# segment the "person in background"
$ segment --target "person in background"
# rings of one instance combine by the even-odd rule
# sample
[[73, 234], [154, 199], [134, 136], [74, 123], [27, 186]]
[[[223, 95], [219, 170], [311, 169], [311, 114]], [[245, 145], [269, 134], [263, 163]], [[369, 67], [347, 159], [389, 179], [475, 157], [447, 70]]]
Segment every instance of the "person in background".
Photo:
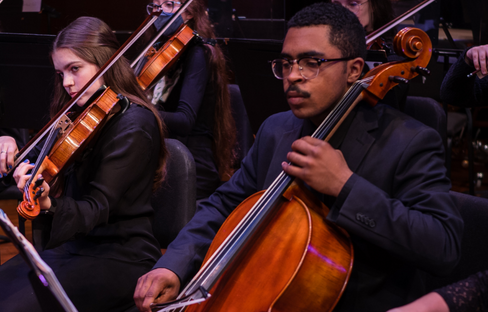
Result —
[[[229, 179], [232, 174], [235, 157], [234, 149], [236, 140], [236, 131], [230, 105], [230, 97], [227, 85], [229, 81], [225, 60], [222, 52], [218, 45], [202, 44], [198, 40], [194, 40], [170, 70], [149, 92], [152, 101], [167, 126], [169, 137], [178, 139], [186, 145], [192, 154], [196, 163], [197, 186], [197, 200], [206, 199], [224, 181]], [[204, 39], [215, 39], [215, 35], [209, 20], [202, 0], [194, 0], [171, 28], [176, 29], [184, 22]], [[156, 0], [148, 8], [160, 6], [163, 12], [155, 23], [157, 29], [161, 28], [169, 18], [184, 2]]]
[[[458, 59], [450, 68], [442, 83], [440, 94], [442, 100], [447, 104], [466, 107], [481, 106], [488, 106], [488, 45], [483, 45], [470, 48], [464, 51]], [[488, 271], [476, 273], [466, 279], [436, 290], [411, 303], [401, 307], [390, 310], [390, 312], [450, 312], [488, 311]]]
[[358, 18], [360, 22], [363, 26], [365, 30], [366, 34], [368, 34], [375, 30], [376, 30], [388, 23], [394, 19], [394, 15], [392, 6], [390, 0], [359, 0], [355, 1], [351, 0], [331, 0], [332, 3], [340, 4], [355, 14]]
[[442, 101], [451, 105], [468, 107], [479, 106], [488, 106], [488, 45], [482, 45], [467, 49], [461, 55], [456, 62], [452, 65], [444, 78], [441, 86], [440, 95]]

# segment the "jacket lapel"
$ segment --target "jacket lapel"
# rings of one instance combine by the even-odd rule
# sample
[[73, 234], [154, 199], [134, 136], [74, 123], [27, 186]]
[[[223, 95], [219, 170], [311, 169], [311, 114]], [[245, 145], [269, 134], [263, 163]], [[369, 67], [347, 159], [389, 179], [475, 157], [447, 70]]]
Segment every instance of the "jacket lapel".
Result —
[[369, 133], [378, 128], [378, 117], [375, 109], [365, 104], [359, 104], [357, 108], [357, 112], [347, 133], [345, 139], [342, 143], [340, 148], [350, 169], [355, 173], [359, 166], [372, 145], [375, 141], [375, 138]]

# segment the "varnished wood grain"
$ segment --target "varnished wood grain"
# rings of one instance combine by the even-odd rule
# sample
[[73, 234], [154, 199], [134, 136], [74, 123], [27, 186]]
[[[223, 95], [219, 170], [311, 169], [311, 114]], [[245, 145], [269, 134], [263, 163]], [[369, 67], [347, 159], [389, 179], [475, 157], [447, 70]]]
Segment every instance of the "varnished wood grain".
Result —
[[[9, 218], [15, 226], [18, 226], [19, 221], [18, 216], [16, 209], [18, 204], [16, 200], [0, 200], [0, 208], [5, 211]], [[5, 243], [0, 245], [0, 264], [4, 264], [8, 260], [19, 253], [12, 243]], [[30, 221], [26, 221], [25, 224], [26, 234], [26, 238], [32, 243], [32, 230]], [[3, 231], [0, 227], [0, 235], [4, 235]]]

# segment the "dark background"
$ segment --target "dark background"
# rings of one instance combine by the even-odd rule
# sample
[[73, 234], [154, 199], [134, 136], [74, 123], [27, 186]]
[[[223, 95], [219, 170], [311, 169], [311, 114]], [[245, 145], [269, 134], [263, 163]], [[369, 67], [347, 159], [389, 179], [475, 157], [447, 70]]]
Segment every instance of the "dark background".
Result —
[[[53, 72], [49, 58], [49, 48], [55, 34], [79, 16], [95, 16], [107, 22], [122, 42], [142, 23], [146, 16], [145, 5], [150, 1], [144, 0], [43, 0], [41, 12], [22, 13], [22, 0], [4, 0], [0, 5], [0, 127], [14, 127], [38, 129], [46, 122], [47, 109], [52, 88]], [[300, 9], [317, 1], [311, 0], [206, 0], [209, 15], [220, 38], [226, 38], [219, 41], [228, 58], [234, 82], [239, 84], [254, 133], [263, 120], [272, 113], [288, 109], [283, 94], [281, 81], [274, 79], [267, 61], [273, 59], [279, 54], [286, 29], [286, 21]], [[461, 49], [468, 45], [486, 41], [486, 19], [488, 14], [481, 14], [486, 8], [486, 0], [443, 0], [428, 7], [413, 19], [421, 25], [426, 20], [432, 19], [437, 26], [439, 17], [443, 17], [448, 27], [473, 30], [473, 42], [457, 42], [456, 48]], [[411, 94], [439, 98], [438, 91], [445, 71], [448, 67], [444, 66], [445, 59], [434, 53], [429, 67], [434, 74], [423, 83], [420, 79], [411, 83]], [[393, 2], [396, 14], [399, 14], [421, 1], [415, 0]], [[435, 49], [454, 48], [449, 42], [436, 40], [438, 32], [435, 28], [430, 33]]]

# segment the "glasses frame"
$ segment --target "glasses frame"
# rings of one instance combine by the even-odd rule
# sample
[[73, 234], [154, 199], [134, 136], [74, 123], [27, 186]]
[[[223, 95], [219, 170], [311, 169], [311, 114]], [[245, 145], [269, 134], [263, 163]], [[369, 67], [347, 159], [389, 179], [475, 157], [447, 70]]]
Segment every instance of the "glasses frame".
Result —
[[[324, 63], [336, 61], [346, 61], [354, 59], [354, 57], [350, 57], [331, 59], [326, 59], [314, 57], [312, 57], [306, 56], [308, 57], [303, 57], [296, 59], [288, 60], [290, 59], [284, 58], [280, 58], [270, 61], [267, 62], [271, 64], [273, 74], [277, 79], [282, 80], [288, 77], [291, 73], [295, 64], [297, 64], [301, 75], [304, 79], [308, 80], [316, 78], [318, 76], [320, 69], [320, 65]], [[298, 65], [301, 60], [303, 60], [304, 59], [312, 59], [316, 61], [317, 61], [318, 65], [315, 75], [312, 77], [305, 77], [302, 72], [303, 68], [302, 66]], [[276, 74], [274, 64], [275, 64], [280, 60], [286, 60], [289, 64], [290, 62], [291, 66], [289, 72], [285, 75], [284, 73], [281, 78], [280, 76]]]
[[362, 2], [354, 1], [351, 3], [356, 3], [356, 5], [355, 6], [351, 6], [350, 3], [344, 4], [343, 4], [340, 2], [333, 2], [339, 4], [346, 8], [352, 12], [356, 14], [358, 13], [362, 5], [370, 1], [368, 0]]
[[[150, 15], [154, 12], [154, 9], [156, 9], [158, 13], [158, 11], [162, 11], [162, 13], [168, 14], [173, 13], [175, 8], [175, 4], [180, 5], [184, 4], [183, 3], [178, 1], [165, 1], [160, 4], [151, 3], [147, 5], [146, 6], [146, 10], [149, 16]], [[166, 12], [162, 10], [162, 7], [164, 3], [172, 3], [172, 8], [171, 12]]]

